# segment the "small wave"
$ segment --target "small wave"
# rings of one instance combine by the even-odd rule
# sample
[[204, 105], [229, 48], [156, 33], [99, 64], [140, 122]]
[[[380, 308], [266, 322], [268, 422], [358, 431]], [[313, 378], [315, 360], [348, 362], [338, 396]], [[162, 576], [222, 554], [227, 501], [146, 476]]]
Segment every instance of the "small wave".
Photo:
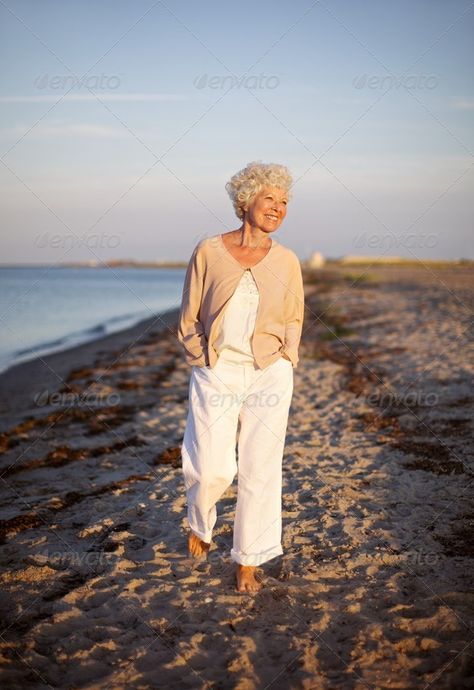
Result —
[[0, 360], [0, 373], [4, 372], [8, 369], [16, 365], [35, 358], [52, 354], [57, 353], [78, 345], [93, 341], [103, 336], [118, 332], [134, 326], [144, 319], [155, 316], [160, 312], [152, 313], [148, 310], [143, 312], [112, 317], [103, 323], [74, 332], [53, 340], [41, 342], [26, 348], [18, 349], [9, 356], [5, 357]]
[[66, 341], [68, 337], [63, 337], [58, 339], [40, 344], [33, 345], [27, 348], [17, 350], [13, 353], [12, 357], [22, 357], [29, 354], [32, 354], [45, 348], [53, 348], [62, 346]]

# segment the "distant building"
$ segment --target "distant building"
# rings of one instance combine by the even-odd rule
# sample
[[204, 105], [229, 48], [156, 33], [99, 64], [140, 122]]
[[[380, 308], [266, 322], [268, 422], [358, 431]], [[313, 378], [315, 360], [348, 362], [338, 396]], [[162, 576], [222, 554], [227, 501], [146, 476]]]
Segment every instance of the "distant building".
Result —
[[325, 260], [323, 256], [320, 252], [314, 252], [310, 257], [307, 262], [307, 264], [308, 268], [313, 269], [319, 269], [325, 266]]
[[353, 255], [346, 255], [341, 258], [340, 261], [343, 264], [364, 264], [371, 263], [369, 264], [378, 263], [399, 263], [408, 262], [411, 260], [406, 258], [398, 256], [375, 256]]

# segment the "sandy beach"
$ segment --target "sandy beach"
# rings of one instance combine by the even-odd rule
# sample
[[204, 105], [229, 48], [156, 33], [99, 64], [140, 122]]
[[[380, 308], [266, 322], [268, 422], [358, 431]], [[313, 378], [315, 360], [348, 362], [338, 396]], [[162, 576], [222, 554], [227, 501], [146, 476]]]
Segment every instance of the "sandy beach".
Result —
[[235, 591], [234, 564], [230, 559], [237, 479], [218, 504], [218, 519], [208, 559], [195, 562], [186, 552], [187, 523], [180, 450], [186, 420], [189, 370], [176, 337], [177, 309], [106, 338], [15, 367], [0, 376], [1, 455], [1, 686], [7, 689], [79, 688], [100, 690], [160, 688], [302, 688], [306, 690], [464, 689], [474, 687], [473, 638], [473, 454], [472, 321], [474, 270], [469, 266], [413, 266], [335, 267], [305, 273], [306, 312], [283, 463], [283, 555], [259, 567], [264, 588], [254, 595]]

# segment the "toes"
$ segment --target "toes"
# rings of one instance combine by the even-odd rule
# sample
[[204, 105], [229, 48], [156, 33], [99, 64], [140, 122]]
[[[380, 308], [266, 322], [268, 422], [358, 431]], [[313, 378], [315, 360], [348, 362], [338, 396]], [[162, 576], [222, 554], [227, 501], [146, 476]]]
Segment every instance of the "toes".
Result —
[[238, 584], [236, 588], [238, 592], [256, 592], [260, 590], [262, 585], [257, 582], [243, 582], [245, 583]]

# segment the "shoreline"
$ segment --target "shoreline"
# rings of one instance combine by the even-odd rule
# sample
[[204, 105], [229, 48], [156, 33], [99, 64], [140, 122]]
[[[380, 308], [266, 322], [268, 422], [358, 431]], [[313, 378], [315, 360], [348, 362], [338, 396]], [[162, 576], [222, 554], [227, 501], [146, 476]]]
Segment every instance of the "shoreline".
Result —
[[67, 348], [44, 356], [39, 355], [25, 361], [14, 364], [0, 373], [0, 433], [21, 421], [28, 414], [41, 413], [42, 408], [35, 405], [33, 397], [39, 392], [46, 390], [50, 393], [54, 393], [61, 389], [72, 370], [92, 365], [99, 355], [127, 349], [150, 335], [155, 335], [176, 323], [179, 315], [179, 308], [173, 308], [141, 320], [134, 325]]
[[[42, 344], [38, 343], [22, 351], [0, 368], [0, 375], [7, 372], [14, 367], [31, 361], [35, 359], [44, 358], [54, 354], [58, 354], [79, 346], [95, 341], [112, 334], [118, 333], [133, 327], [152, 317], [142, 315], [133, 315], [115, 316], [105, 320], [92, 326], [85, 327], [84, 329], [74, 331]], [[112, 326], [113, 323], [120, 321], [121, 325]], [[154, 315], [160, 314], [168, 310], [162, 310]]]

